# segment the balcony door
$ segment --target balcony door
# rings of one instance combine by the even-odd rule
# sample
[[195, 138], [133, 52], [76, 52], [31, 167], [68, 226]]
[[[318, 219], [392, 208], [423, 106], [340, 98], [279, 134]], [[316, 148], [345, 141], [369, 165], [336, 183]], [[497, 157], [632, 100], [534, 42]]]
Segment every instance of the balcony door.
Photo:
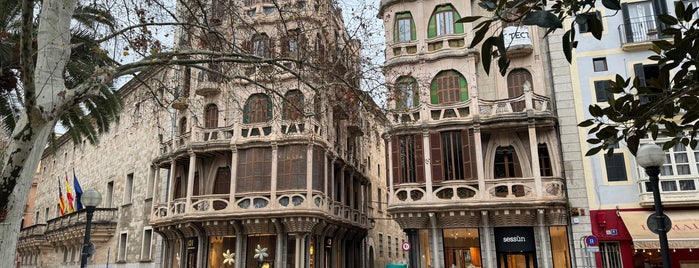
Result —
[[658, 39], [662, 26], [657, 19], [657, 15], [666, 13], [666, 8], [664, 3], [654, 3], [654, 1], [645, 1], [643, 2], [626, 3], [622, 4], [622, 11], [624, 19], [624, 28], [626, 40], [626, 43], [637, 42], [644, 42]]

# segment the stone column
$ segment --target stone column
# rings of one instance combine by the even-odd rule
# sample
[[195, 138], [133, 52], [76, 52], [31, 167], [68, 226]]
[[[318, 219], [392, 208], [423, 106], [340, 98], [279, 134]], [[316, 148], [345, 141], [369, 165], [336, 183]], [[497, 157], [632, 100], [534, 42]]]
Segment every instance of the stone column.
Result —
[[[387, 203], [391, 203], [391, 199], [392, 199], [394, 195], [394, 191], [393, 178], [394, 177], [392, 163], [393, 165], [392, 156], [392, 147], [391, 136], [389, 135], [385, 135], [384, 138], [387, 145], [386, 147], [388, 151], [387, 150], [388, 159], [386, 165], [388, 166], [387, 173], [388, 185], [389, 183], [389, 189], [387, 189], [389, 193], [389, 197], [386, 201]], [[376, 186], [380, 189], [381, 186]]]
[[168, 214], [170, 214], [170, 210], [172, 205], [172, 201], [174, 197], [174, 189], [175, 181], [174, 183], [176, 168], [176, 163], [174, 159], [171, 159], [170, 168], [168, 193], [165, 195], [167, 196], [167, 200]]
[[431, 162], [431, 150], [429, 137], [429, 133], [426, 129], [422, 131], [423, 155], [424, 162], [425, 176], [425, 189], [427, 194], [426, 199], [428, 201], [432, 200], [432, 196], [433, 196], [432, 192], [433, 186], [432, 188], [433, 183], [432, 179]]
[[493, 257], [493, 253], [495, 249], [492, 244], [491, 241], [494, 234], [493, 233], [494, 228], [489, 222], [488, 211], [481, 211], [482, 223], [481, 231], [480, 238], [481, 236], [481, 241], [485, 241], [485, 261], [483, 267], [493, 268], [497, 262]]
[[234, 207], [236, 199], [235, 199], [237, 176], [237, 167], [238, 155], [238, 151], [236, 146], [232, 146], [231, 151], [231, 160], [230, 177], [229, 204], [229, 208]]
[[194, 177], [196, 169], [196, 154], [192, 152], [190, 152], [189, 168], [188, 172], [187, 189], [186, 200], [185, 213], [189, 212], [192, 203], [191, 198], [193, 194]]
[[271, 203], [272, 208], [277, 206], [276, 197], [277, 184], [278, 166], [278, 146], [276, 142], [272, 142], [272, 156], [270, 186], [270, 200], [272, 204]]
[[531, 166], [532, 174], [534, 178], [536, 196], [540, 198], [542, 197], [542, 182], [541, 178], [539, 161], [538, 148], [538, 144], [535, 125], [533, 122], [529, 124], [528, 128], [529, 144], [530, 150]]
[[476, 162], [476, 169], [478, 180], [478, 184], [479, 192], [478, 197], [482, 200], [486, 199], [488, 193], [486, 191], [486, 187], [484, 174], [485, 166], [484, 158], [485, 156], [483, 152], [481, 135], [480, 126], [474, 126], [474, 139], [476, 154], [475, 160]]
[[306, 200], [307, 206], [311, 207], [314, 206], [312, 190], [313, 190], [313, 176], [316, 174], [313, 174], [313, 165], [316, 164], [313, 160], [313, 148], [312, 144], [307, 145], [306, 166], [306, 179], [307, 189]]
[[537, 209], [537, 220], [539, 227], [539, 242], [540, 240], [539, 246], [541, 254], [541, 258], [543, 263], [542, 267], [551, 267], [549, 263], [550, 253], [550, 249], [549, 251], [548, 245], [550, 245], [548, 231], [546, 227], [545, 213], [545, 209]]

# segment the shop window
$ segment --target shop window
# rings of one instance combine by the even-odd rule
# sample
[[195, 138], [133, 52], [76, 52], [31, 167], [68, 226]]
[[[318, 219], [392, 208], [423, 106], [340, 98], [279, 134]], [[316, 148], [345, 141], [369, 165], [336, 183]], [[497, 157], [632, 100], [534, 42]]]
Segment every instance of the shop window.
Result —
[[576, 22], [578, 22], [578, 28], [580, 33], [586, 33], [591, 31], [591, 30], [590, 26], [592, 22], [591, 21], [596, 17], [601, 23], [602, 19], [601, 14], [599, 11], [593, 11], [595, 12], [590, 12], [576, 15], [584, 18], [580, 19], [576, 18]]
[[260, 93], [250, 96], [246, 102], [244, 108], [244, 114], [243, 123], [261, 123], [266, 122], [272, 119], [272, 102], [268, 95]]
[[208, 259], [209, 257], [209, 268], [224, 268], [233, 267], [235, 263], [239, 262], [238, 256], [235, 255], [236, 249], [236, 236], [211, 236], [209, 240], [210, 241]]
[[611, 156], [606, 154], [604, 156], [605, 165], [606, 167], [607, 181], [612, 182], [628, 181], [626, 171], [625, 159], [623, 153], [613, 153]]
[[520, 166], [518, 157], [516, 152], [512, 146], [499, 146], [496, 150], [494, 162], [494, 174], [495, 178], [522, 177], [521, 167]]
[[553, 268], [568, 268], [572, 266], [571, 262], [570, 253], [567, 230], [566, 226], [550, 226], [549, 229], [551, 249], [552, 251]]
[[406, 76], [398, 78], [396, 85], [395, 95], [396, 101], [396, 109], [411, 109], [417, 107], [419, 104], [419, 97], [418, 86], [416, 81], [413, 77]]
[[612, 87], [612, 83], [614, 83], [610, 80], [601, 80], [599, 81], [594, 81], [594, 87], [596, 99], [597, 102], [607, 102], [608, 98], [613, 97], [613, 93], [607, 90]]
[[394, 42], [398, 43], [403, 42], [408, 42], [412, 40], [416, 40], [416, 35], [415, 24], [413, 20], [412, 16], [410, 12], [404, 12], [400, 13], [397, 13], [395, 17], [396, 19], [394, 27]]
[[430, 90], [431, 104], [449, 104], [459, 102], [463, 102], [468, 100], [468, 89], [466, 79], [459, 73], [453, 70], [446, 71], [443, 71], [437, 74], [431, 82]]
[[430, 246], [431, 242], [429, 234], [429, 229], [419, 229], [418, 234], [419, 243], [420, 257], [420, 267], [432, 267], [431, 258], [431, 253]]
[[288, 146], [280, 146], [278, 150], [278, 161], [277, 190], [301, 190], [306, 189], [306, 185], [307, 163], [306, 159], [307, 151], [305, 145], [292, 145]]
[[436, 7], [431, 16], [428, 25], [428, 38], [433, 38], [439, 36], [453, 34], [463, 34], [463, 24], [454, 22], [460, 19], [459, 14], [453, 6], [449, 4]]
[[430, 151], [432, 159], [431, 164], [433, 181], [452, 180], [468, 180], [476, 178], [475, 153], [473, 131], [469, 129], [468, 134], [463, 131], [457, 131], [435, 132], [430, 134]]
[[304, 107], [304, 100], [303, 93], [299, 90], [291, 90], [285, 93], [284, 98], [283, 112], [282, 116], [284, 120], [297, 120], [302, 119]]
[[218, 114], [219, 112], [217, 106], [214, 104], [208, 104], [205, 109], [204, 120], [205, 124], [205, 128], [217, 128], [218, 126]]
[[482, 265], [481, 261], [480, 242], [478, 230], [477, 228], [461, 228], [457, 229], [443, 229], [444, 257], [445, 267], [481, 267]]
[[262, 147], [239, 150], [238, 154], [238, 159], [236, 185], [236, 192], [242, 193], [249, 192], [268, 192], [270, 189], [272, 152], [271, 148], [263, 148]]
[[619, 242], [612, 242], [600, 241], [599, 246], [600, 254], [603, 268], [622, 268], [621, 252]]
[[545, 177], [553, 176], [551, 161], [548, 149], [546, 143], [542, 143], [538, 144], [538, 154], [539, 160], [540, 176]]
[[608, 69], [606, 57], [603, 57], [599, 58], [593, 58], [592, 60], [593, 64], [593, 68], [594, 72], [598, 72], [607, 71]]
[[[276, 243], [277, 239], [276, 235], [261, 234], [263, 235], [248, 235], [247, 240], [246, 264], [258, 264], [264, 267], [278, 267], [273, 265], [275, 260], [276, 252]], [[254, 257], [257, 252], [262, 252], [267, 253], [267, 257], [264, 257], [262, 261], [258, 258]]]

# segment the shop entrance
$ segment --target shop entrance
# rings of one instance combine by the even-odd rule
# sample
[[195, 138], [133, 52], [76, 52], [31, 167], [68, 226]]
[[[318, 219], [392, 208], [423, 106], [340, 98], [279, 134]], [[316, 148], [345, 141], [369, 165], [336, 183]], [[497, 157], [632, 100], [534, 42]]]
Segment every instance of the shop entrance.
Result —
[[496, 227], [494, 230], [497, 258], [497, 268], [533, 268], [538, 267], [536, 259], [536, 248], [534, 236], [534, 231], [532, 227]]

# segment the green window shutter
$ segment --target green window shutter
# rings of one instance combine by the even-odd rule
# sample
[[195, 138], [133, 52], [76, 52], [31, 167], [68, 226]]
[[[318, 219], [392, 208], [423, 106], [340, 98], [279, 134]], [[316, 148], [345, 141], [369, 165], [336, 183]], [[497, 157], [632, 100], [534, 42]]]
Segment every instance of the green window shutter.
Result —
[[434, 38], [436, 35], [436, 19], [435, 14], [434, 12], [430, 18], [428, 25], [428, 38]]
[[459, 74], [459, 81], [460, 87], [461, 101], [467, 101], [469, 97], [468, 94], [468, 87], [467, 82], [465, 78]]
[[431, 83], [430, 88], [430, 92], [431, 104], [439, 104], [439, 99], [437, 91], [438, 91], [436, 80], [439, 77], [435, 77]]
[[410, 78], [410, 83], [412, 84], [413, 88], [413, 107], [417, 107], [419, 104], [419, 90], [417, 82], [414, 78]]
[[460, 17], [459, 13], [455, 10], [453, 11], [454, 21], [454, 33], [457, 34], [463, 34], [464, 31], [463, 27], [463, 23], [456, 23], [460, 18]]
[[266, 99], [267, 103], [267, 118], [268, 120], [272, 120], [273, 114], [272, 103], [271, 99], [267, 96], [265, 94], [264, 98]]
[[412, 17], [412, 15], [410, 20], [411, 22], [411, 40], [417, 40], [416, 33], [416, 28], [415, 23]]
[[244, 106], [243, 123], [249, 123], [250, 104], [251, 98], [249, 98], [246, 102]]

